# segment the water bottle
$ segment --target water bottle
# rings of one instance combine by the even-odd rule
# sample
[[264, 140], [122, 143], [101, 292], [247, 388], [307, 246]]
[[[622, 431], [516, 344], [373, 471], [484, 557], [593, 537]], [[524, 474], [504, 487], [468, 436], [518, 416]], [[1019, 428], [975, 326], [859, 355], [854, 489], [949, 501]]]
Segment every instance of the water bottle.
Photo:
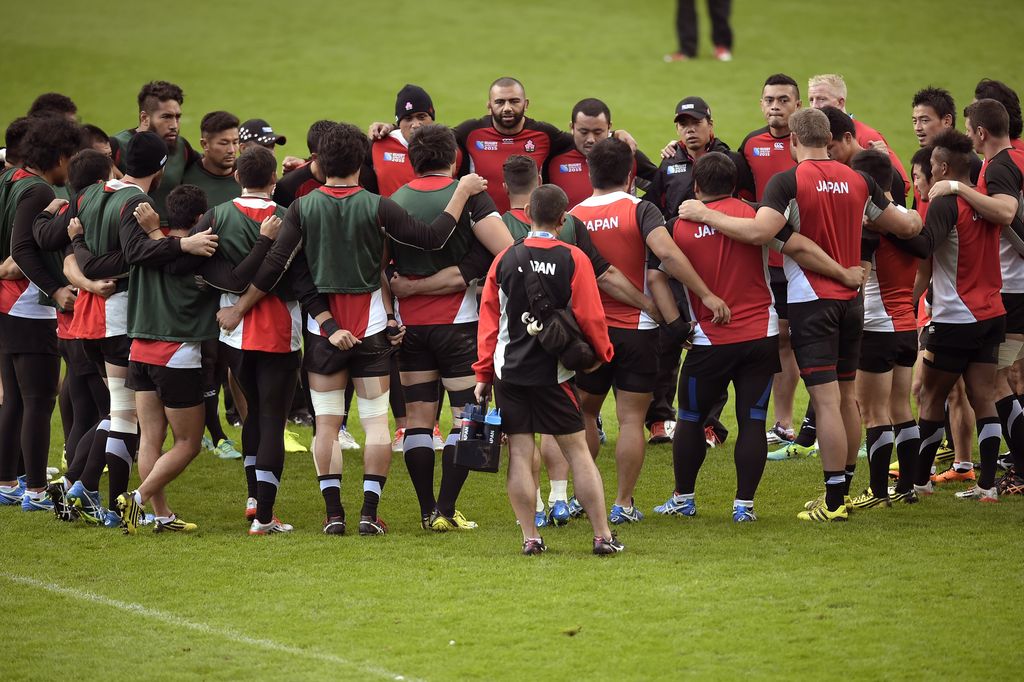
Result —
[[482, 434], [483, 413], [480, 407], [474, 403], [468, 403], [464, 408], [462, 412], [462, 425], [460, 435], [460, 440], [466, 441], [479, 439]]
[[489, 445], [500, 444], [502, 435], [500, 410], [496, 408], [492, 408], [485, 418], [484, 431], [484, 440]]

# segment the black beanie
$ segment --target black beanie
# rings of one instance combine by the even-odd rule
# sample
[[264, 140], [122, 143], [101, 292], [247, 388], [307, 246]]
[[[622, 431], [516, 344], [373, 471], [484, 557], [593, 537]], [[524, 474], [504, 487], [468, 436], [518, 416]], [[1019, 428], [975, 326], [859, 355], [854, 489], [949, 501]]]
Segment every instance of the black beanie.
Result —
[[129, 141], [126, 152], [126, 174], [134, 178], [144, 178], [155, 174], [162, 169], [168, 158], [167, 146], [164, 140], [153, 131], [142, 131], [135, 134]]
[[405, 116], [423, 112], [428, 113], [432, 119], [436, 119], [435, 111], [429, 94], [422, 88], [416, 85], [406, 84], [399, 92], [396, 99], [395, 112], [395, 118], [397, 123]]

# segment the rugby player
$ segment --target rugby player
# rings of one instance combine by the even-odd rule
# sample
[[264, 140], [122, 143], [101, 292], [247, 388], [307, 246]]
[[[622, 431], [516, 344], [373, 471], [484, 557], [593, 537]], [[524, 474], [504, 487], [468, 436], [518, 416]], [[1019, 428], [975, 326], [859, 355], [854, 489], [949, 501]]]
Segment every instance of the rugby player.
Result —
[[[37, 215], [55, 199], [53, 187], [66, 184], [68, 163], [82, 144], [80, 127], [65, 118], [47, 116], [32, 119], [27, 132], [17, 145], [22, 166], [9, 169], [0, 176], [0, 262], [12, 258], [18, 272], [16, 277], [0, 280], [0, 379], [5, 390], [0, 413], [0, 502], [10, 505], [19, 504], [24, 511], [52, 510], [52, 504], [45, 492], [50, 438], [50, 417], [57, 397], [60, 365], [57, 344], [55, 307], [68, 311], [74, 307], [75, 294], [62, 275], [59, 257], [52, 258], [40, 249], [33, 236], [33, 224]], [[18, 478], [19, 458], [24, 461], [25, 482]], [[49, 297], [57, 306], [39, 302], [42, 297]]]
[[211, 206], [218, 205], [232, 200], [241, 195], [241, 189], [234, 177], [235, 163], [239, 153], [239, 118], [223, 110], [206, 113], [200, 122], [202, 157], [188, 168], [182, 176], [182, 184], [190, 184], [200, 187], [206, 195]]

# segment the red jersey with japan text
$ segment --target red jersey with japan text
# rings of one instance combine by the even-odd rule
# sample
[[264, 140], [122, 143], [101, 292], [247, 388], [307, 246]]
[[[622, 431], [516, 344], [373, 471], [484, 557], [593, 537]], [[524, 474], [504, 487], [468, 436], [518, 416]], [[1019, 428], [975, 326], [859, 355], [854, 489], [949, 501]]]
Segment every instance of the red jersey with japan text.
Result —
[[456, 138], [467, 156], [460, 168], [460, 174], [477, 173], [488, 181], [487, 191], [501, 215], [510, 209], [508, 197], [503, 187], [503, 166], [508, 157], [515, 154], [533, 158], [539, 169], [545, 169], [549, 156], [567, 151], [573, 147], [572, 136], [549, 124], [526, 118], [523, 129], [514, 135], [506, 135], [494, 129], [491, 116], [464, 122], [455, 129]]
[[[570, 213], [582, 222], [598, 252], [611, 264], [621, 271], [638, 290], [648, 293], [646, 280], [647, 260], [646, 238], [655, 228], [664, 226], [664, 219], [659, 209], [649, 202], [643, 201], [627, 193], [620, 191], [588, 198], [573, 208]], [[643, 311], [616, 300], [602, 290], [601, 299], [609, 326], [626, 329], [653, 329], [658, 325]]]
[[[703, 346], [739, 343], [778, 335], [778, 322], [767, 269], [767, 247], [745, 244], [731, 239], [707, 225], [678, 219], [672, 229], [673, 239], [691, 263], [696, 272], [712, 291], [726, 302], [731, 312], [731, 321], [726, 325], [712, 323], [713, 314], [693, 292], [686, 290], [691, 320], [697, 321], [693, 344]], [[708, 207], [728, 215], [743, 218], [753, 218], [756, 210], [739, 199], [726, 198], [707, 203]]]
[[[869, 177], [834, 160], [806, 159], [792, 169], [775, 175], [768, 183], [761, 203], [784, 215], [794, 229], [813, 241], [842, 267], [851, 267], [860, 263], [862, 225], [865, 214], [871, 219], [877, 218], [889, 204], [882, 191]], [[851, 300], [858, 293], [837, 281], [810, 271], [804, 271], [792, 258], [784, 257], [784, 265], [788, 282], [787, 295], [789, 303], [801, 303], [820, 299]]]
[[[738, 151], [742, 156], [749, 170], [747, 176], [753, 181], [753, 187], [739, 188], [741, 198], [756, 202], [760, 201], [768, 182], [775, 174], [795, 167], [796, 162], [791, 156], [789, 135], [779, 138], [772, 136], [770, 127], [766, 126], [749, 134], [743, 141]], [[783, 259], [781, 253], [769, 250], [768, 261], [770, 267], [783, 267]]]

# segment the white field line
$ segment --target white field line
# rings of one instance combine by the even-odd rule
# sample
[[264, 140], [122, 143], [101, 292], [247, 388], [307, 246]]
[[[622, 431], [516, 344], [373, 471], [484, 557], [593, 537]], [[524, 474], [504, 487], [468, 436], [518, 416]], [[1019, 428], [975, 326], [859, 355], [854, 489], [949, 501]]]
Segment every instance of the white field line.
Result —
[[169, 612], [153, 609], [140, 604], [121, 601], [93, 593], [25, 576], [0, 572], [0, 577], [11, 582], [43, 590], [79, 601], [89, 602], [157, 621], [167, 625], [190, 630], [252, 647], [293, 655], [299, 658], [319, 661], [348, 668], [356, 672], [396, 681], [419, 682], [416, 678], [409, 677], [378, 667], [357, 663], [336, 655], [312, 649], [307, 649], [281, 643], [271, 639], [254, 637], [232, 629], [219, 627], [205, 623], [187, 619]]

